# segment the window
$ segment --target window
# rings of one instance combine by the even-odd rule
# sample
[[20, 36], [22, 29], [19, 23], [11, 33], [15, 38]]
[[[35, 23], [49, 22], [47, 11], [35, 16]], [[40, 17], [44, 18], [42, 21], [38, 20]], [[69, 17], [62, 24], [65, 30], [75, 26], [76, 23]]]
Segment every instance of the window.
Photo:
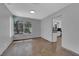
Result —
[[27, 21], [28, 20], [25, 21], [21, 20], [17, 20], [15, 15], [14, 17], [13, 15], [14, 19], [13, 17], [14, 21], [14, 34], [21, 34], [26, 33], [31, 34], [32, 30], [32, 26], [31, 22]]

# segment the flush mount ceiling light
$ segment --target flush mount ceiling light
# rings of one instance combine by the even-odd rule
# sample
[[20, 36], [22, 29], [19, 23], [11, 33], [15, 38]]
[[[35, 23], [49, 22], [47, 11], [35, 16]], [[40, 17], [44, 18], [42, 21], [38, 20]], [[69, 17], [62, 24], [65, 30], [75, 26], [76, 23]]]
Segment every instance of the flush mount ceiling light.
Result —
[[31, 10], [30, 13], [33, 14], [36, 12], [33, 10]]

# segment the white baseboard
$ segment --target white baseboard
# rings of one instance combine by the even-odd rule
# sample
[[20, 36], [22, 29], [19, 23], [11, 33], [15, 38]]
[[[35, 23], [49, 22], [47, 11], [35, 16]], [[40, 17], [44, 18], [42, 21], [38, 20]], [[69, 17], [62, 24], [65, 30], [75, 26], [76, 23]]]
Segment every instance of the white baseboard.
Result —
[[4, 48], [3, 46], [0, 52], [0, 54], [1, 56], [4, 52], [9, 46], [13, 41], [14, 40], [9, 40], [9, 41], [5, 43]]

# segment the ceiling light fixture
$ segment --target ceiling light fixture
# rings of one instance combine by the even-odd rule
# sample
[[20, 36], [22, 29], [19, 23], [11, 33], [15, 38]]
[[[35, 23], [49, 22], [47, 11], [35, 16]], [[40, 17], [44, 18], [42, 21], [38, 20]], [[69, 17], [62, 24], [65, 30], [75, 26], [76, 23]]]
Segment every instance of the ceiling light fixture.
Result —
[[36, 12], [33, 10], [31, 10], [30, 13], [33, 14]]

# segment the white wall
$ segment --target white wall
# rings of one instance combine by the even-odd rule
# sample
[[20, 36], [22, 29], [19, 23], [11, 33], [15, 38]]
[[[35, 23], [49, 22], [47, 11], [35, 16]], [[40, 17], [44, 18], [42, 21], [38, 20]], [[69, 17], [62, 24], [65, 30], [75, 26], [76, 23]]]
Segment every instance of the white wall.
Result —
[[32, 33], [30, 34], [25, 34], [19, 35], [15, 35], [15, 39], [13, 40], [24, 39], [29, 38], [40, 37], [41, 35], [41, 21], [39, 20], [32, 19], [21, 17], [16, 17], [16, 20], [20, 20], [27, 21], [31, 22], [32, 26]]
[[79, 54], [79, 4], [71, 4], [71, 5], [60, 11], [55, 14], [54, 16], [62, 15], [63, 16], [59, 19], [62, 20], [63, 32], [62, 46], [75, 52]]
[[14, 17], [10, 16], [10, 37], [12, 37], [13, 39], [14, 33], [14, 29], [13, 18]]
[[52, 35], [53, 37], [52, 32], [53, 20], [53, 16], [49, 16], [45, 18], [41, 21], [41, 37], [51, 42], [53, 42]]
[[11, 15], [7, 8], [6, 8], [4, 4], [0, 3], [0, 56], [9, 45], [12, 41], [11, 37], [10, 36], [10, 17]]

